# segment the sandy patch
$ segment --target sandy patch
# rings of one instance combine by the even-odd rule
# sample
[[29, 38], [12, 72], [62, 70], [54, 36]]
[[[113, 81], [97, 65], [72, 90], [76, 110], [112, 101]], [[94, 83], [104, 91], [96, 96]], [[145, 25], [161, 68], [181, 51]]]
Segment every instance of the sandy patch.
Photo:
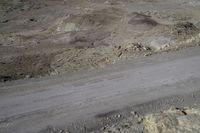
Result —
[[148, 114], [144, 116], [140, 116], [138, 115], [134, 112], [132, 112], [132, 116], [129, 117], [124, 119], [119, 122], [112, 125], [108, 125], [100, 129], [101, 130], [94, 131], [91, 133], [133, 133], [131, 132], [138, 133], [142, 133], [140, 132], [147, 133], [198, 133], [200, 129], [200, 108], [196, 106], [197, 107], [187, 108], [173, 108], [158, 113]]
[[148, 133], [195, 133], [199, 132], [200, 128], [200, 109], [198, 108], [186, 108], [184, 109], [172, 109], [162, 112], [163, 113], [152, 114], [145, 116], [144, 120], [143, 124], [144, 122], [145, 129], [146, 129]]

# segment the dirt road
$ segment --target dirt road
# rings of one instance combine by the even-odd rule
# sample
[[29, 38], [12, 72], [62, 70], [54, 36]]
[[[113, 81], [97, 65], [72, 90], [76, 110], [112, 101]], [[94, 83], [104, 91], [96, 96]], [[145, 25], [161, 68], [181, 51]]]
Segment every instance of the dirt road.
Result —
[[[91, 127], [97, 125], [101, 122], [100, 117], [105, 115], [127, 107], [142, 104], [151, 101], [166, 97], [189, 94], [194, 93], [193, 99], [189, 102], [194, 102], [199, 99], [195, 96], [200, 94], [193, 92], [199, 91], [200, 81], [200, 48], [196, 47], [170, 53], [164, 53], [133, 61], [129, 60], [124, 62], [109, 66], [106, 68], [92, 71], [82, 72], [75, 75], [66, 75], [47, 78], [23, 80], [4, 83], [0, 83], [0, 133], [21, 133], [38, 132], [44, 129], [48, 129], [50, 126], [60, 128], [73, 126], [72, 132], [86, 132], [88, 122]], [[167, 106], [170, 102], [165, 105], [156, 105], [157, 107], [162, 106]], [[174, 105], [177, 101], [173, 101]]]
[[0, 0], [0, 82], [4, 82], [9, 81], [27, 78], [34, 78], [48, 75], [56, 75], [84, 70], [106, 67], [109, 64], [114, 64], [119, 61], [140, 56], [149, 56], [155, 53], [170, 50], [194, 46], [200, 42], [200, 4], [199, 0], [75, 0]]

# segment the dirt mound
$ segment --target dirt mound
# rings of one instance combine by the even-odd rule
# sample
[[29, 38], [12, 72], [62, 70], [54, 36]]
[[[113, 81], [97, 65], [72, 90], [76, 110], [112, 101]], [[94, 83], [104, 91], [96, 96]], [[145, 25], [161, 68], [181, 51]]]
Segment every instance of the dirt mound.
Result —
[[128, 23], [136, 26], [139, 25], [147, 25], [151, 27], [153, 27], [159, 24], [149, 16], [145, 15], [146, 14], [142, 14], [135, 12], [130, 16], [132, 16], [131, 21], [130, 19]]
[[52, 31], [55, 34], [68, 32], [75, 31], [96, 30], [106, 30], [113, 29], [114, 25], [116, 25], [120, 20], [124, 13], [124, 11], [120, 9], [114, 8], [110, 7], [112, 8], [107, 8], [99, 10], [96, 10], [89, 13], [84, 14], [68, 15], [67, 17], [57, 21], [55, 25], [48, 30]]
[[54, 61], [52, 61], [51, 66], [51, 67], [54, 71], [51, 73], [54, 74], [77, 71], [83, 69], [90, 69], [99, 67], [103, 67], [108, 64], [112, 64], [121, 59], [123, 59], [131, 57], [135, 57], [138, 55], [144, 54], [144, 52], [148, 52], [151, 53], [151, 49], [147, 47], [138, 44], [134, 44], [130, 43], [131, 44], [127, 44], [115, 46], [101, 46], [97, 48], [80, 48], [82, 49], [75, 48], [71, 48], [60, 54], [55, 56]]

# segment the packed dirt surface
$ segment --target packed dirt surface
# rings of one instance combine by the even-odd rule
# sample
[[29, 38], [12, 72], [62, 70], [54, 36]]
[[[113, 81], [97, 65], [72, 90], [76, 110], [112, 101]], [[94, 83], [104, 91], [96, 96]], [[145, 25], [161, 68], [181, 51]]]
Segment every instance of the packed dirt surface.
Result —
[[[149, 117], [144, 117], [145, 114], [149, 114], [169, 109], [171, 107], [178, 107], [180, 111], [184, 111], [181, 107], [187, 107], [195, 104], [200, 105], [200, 47], [193, 47], [181, 50], [169, 52], [164, 52], [160, 54], [156, 54], [151, 56], [119, 62], [114, 65], [109, 65], [103, 69], [97, 69], [89, 71], [78, 72], [71, 75], [63, 75], [34, 79], [21, 80], [12, 82], [0, 83], [0, 133], [65, 133], [65, 131], [69, 131], [69, 133], [88, 133], [106, 126], [118, 122], [123, 119], [129, 118], [130, 115], [137, 118], [130, 117], [130, 123], [123, 126], [125, 127], [124, 131], [142, 131], [144, 127], [144, 121], [149, 127], [151, 122], [156, 117], [157, 121], [156, 120], [152, 126], [160, 126], [158, 122], [159, 121], [165, 123], [168, 119], [165, 120], [160, 117], [146, 115]], [[139, 126], [132, 126], [129, 130], [128, 126], [135, 123], [137, 124], [139, 119]], [[144, 129], [150, 129], [147, 125]], [[199, 116], [195, 117], [199, 120]]]
[[92, 69], [105, 66], [124, 59], [141, 56], [148, 56], [154, 53], [167, 50], [171, 50], [193, 46], [199, 44], [200, 38], [200, 1], [196, 0], [75, 0], [0, 0], [0, 81], [6, 81], [24, 78], [38, 77], [48, 75], [54, 75], [78, 71], [84, 69]]
[[94, 133], [198, 133], [200, 130], [200, 107], [196, 105], [195, 107], [179, 108], [171, 108], [171, 109], [155, 113], [144, 115], [146, 116], [141, 116], [139, 115], [135, 112], [131, 112], [132, 114], [133, 115], [115, 124], [103, 127], [103, 128], [97, 131], [91, 132]]

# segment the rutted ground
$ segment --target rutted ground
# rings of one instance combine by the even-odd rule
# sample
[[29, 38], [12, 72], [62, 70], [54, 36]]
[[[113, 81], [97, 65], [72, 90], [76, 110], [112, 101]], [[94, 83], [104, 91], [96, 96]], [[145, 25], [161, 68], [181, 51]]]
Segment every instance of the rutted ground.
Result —
[[200, 6], [199, 1], [195, 0], [186, 1], [182, 0], [178, 0], [174, 1], [170, 0], [165, 1], [163, 0], [128, 0], [124, 1], [120, 0], [87, 0], [75, 0], [45, 0], [41, 1], [25, 0], [5, 0], [0, 2], [0, 21], [0, 81], [14, 80], [22, 78], [37, 77], [48, 75], [54, 75], [63, 73], [72, 72], [84, 69], [91, 69], [105, 66], [108, 64], [112, 64], [120, 60], [140, 56], [148, 56], [155, 53], [167, 50], [171, 50], [193, 46], [199, 44], [200, 38], [200, 14], [199, 16]]
[[149, 133], [198, 133], [200, 129], [200, 110], [199, 106], [194, 106], [196, 107], [178, 108], [171, 108], [171, 109], [156, 113], [148, 114], [144, 116], [139, 116], [136, 112], [132, 112], [132, 116], [129, 117], [115, 124], [103, 127], [103, 128], [97, 131], [92, 132], [95, 133], [142, 133], [140, 132]]

